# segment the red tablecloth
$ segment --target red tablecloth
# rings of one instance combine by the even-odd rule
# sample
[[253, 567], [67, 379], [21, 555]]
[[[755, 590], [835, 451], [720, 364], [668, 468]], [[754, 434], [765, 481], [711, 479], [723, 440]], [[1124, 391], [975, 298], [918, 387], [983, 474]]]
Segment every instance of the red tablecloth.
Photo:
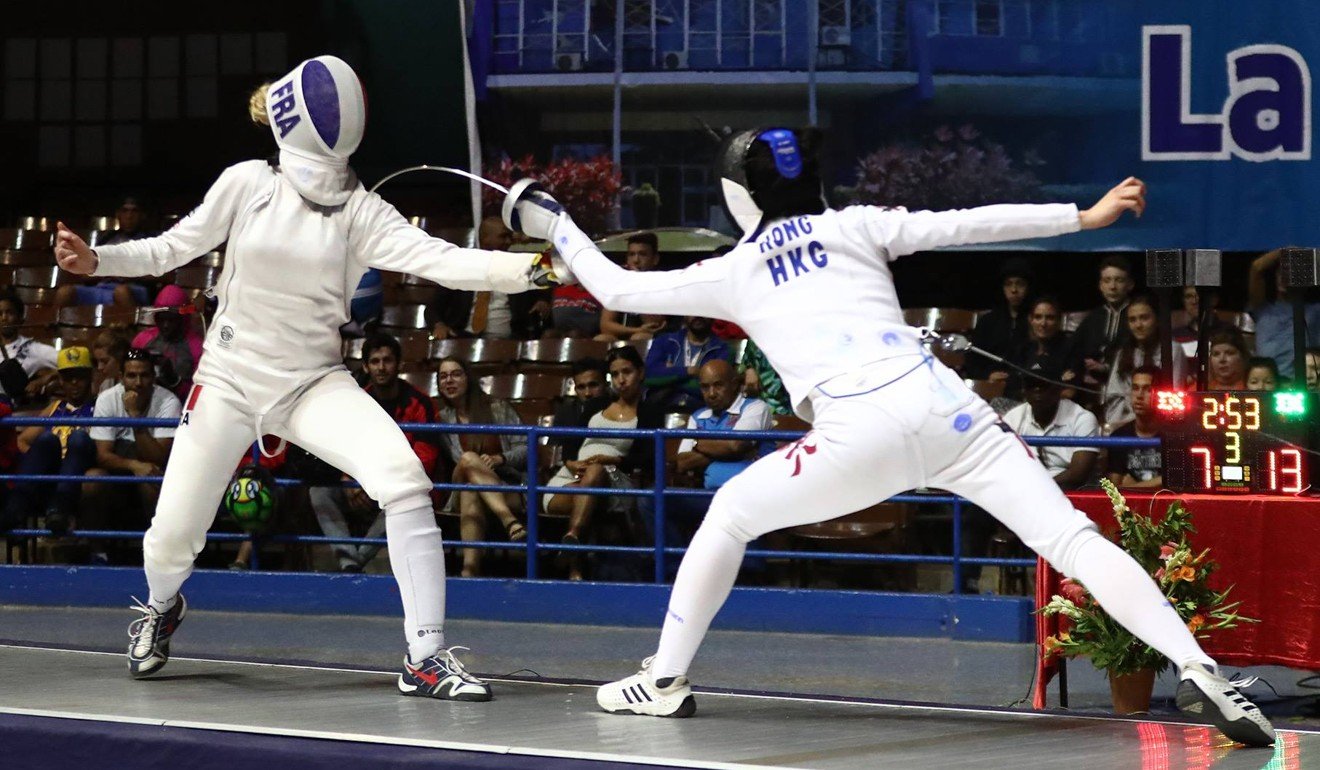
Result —
[[[1189, 508], [1196, 533], [1190, 540], [1195, 548], [1211, 548], [1210, 557], [1222, 565], [1210, 582], [1217, 590], [1234, 584], [1230, 599], [1242, 601], [1241, 614], [1262, 621], [1215, 633], [1205, 643], [1207, 652], [1225, 665], [1276, 664], [1311, 670], [1320, 669], [1320, 498], [1178, 494]], [[1072, 502], [1110, 534], [1117, 529], [1109, 499], [1099, 491], [1071, 493]], [[1162, 516], [1174, 496], [1167, 492], [1156, 496], [1129, 491], [1125, 495], [1132, 510]], [[1059, 591], [1061, 576], [1041, 562], [1037, 571], [1036, 606], [1041, 606]], [[1033, 699], [1036, 708], [1045, 707], [1046, 687], [1057, 669], [1057, 660], [1038, 657], [1038, 676]], [[1035, 617], [1038, 656], [1044, 639], [1058, 632], [1058, 618]]]

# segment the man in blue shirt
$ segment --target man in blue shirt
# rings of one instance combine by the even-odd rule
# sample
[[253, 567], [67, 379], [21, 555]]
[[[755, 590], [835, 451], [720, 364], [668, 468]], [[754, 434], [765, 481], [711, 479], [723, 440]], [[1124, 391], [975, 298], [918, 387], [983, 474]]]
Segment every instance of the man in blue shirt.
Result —
[[710, 318], [687, 316], [683, 329], [655, 336], [648, 351], [645, 363], [645, 383], [648, 389], [648, 400], [658, 403], [668, 411], [688, 411], [696, 409], [702, 401], [702, 388], [698, 382], [698, 370], [706, 363], [713, 360], [728, 360], [730, 353], [728, 344], [712, 332]]
[[[1248, 310], [1254, 321], [1256, 354], [1274, 359], [1281, 377], [1291, 379], [1294, 375], [1293, 305], [1285, 298], [1288, 287], [1284, 284], [1283, 273], [1278, 263], [1283, 250], [1273, 250], [1254, 260], [1250, 269]], [[1305, 315], [1307, 330], [1307, 348], [1320, 346], [1320, 302], [1305, 305]]]

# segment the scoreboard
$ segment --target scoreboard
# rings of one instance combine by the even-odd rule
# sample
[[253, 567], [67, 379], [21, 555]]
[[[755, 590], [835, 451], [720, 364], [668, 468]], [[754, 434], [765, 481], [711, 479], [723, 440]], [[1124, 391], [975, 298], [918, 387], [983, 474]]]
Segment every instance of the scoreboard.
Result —
[[1317, 394], [1301, 391], [1225, 391], [1193, 392], [1157, 389], [1153, 396], [1153, 405], [1163, 424], [1164, 485], [1173, 491], [1224, 493], [1293, 494], [1310, 491], [1317, 440], [1315, 411]]

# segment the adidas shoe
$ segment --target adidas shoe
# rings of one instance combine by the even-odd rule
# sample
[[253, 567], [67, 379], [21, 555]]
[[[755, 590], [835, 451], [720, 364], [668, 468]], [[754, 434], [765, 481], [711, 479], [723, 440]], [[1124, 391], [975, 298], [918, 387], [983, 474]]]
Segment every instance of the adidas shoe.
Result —
[[688, 679], [684, 676], [658, 681], [654, 680], [651, 671], [653, 656], [644, 660], [640, 671], [636, 674], [621, 680], [603, 685], [597, 689], [597, 701], [600, 707], [608, 712], [629, 712], [633, 714], [681, 718], [692, 716], [697, 709]]
[[398, 680], [399, 691], [405, 695], [428, 697], [446, 700], [477, 702], [491, 701], [492, 697], [489, 685], [469, 673], [453, 653], [453, 650], [468, 649], [463, 647], [453, 647], [441, 651], [415, 665], [405, 656], [403, 669]]
[[1237, 688], [1249, 686], [1256, 678], [1231, 682], [1220, 676], [1215, 669], [1199, 664], [1192, 664], [1182, 670], [1176, 693], [1176, 702], [1181, 712], [1210, 720], [1224, 735], [1237, 742], [1251, 746], [1269, 746], [1275, 742], [1275, 733], [1271, 725], [1258, 708], [1238, 692]]
[[131, 675], [138, 678], [154, 674], [168, 662], [170, 639], [186, 615], [186, 601], [180, 593], [173, 607], [162, 613], [134, 598], [136, 605], [132, 608], [142, 613], [142, 617], [132, 622], [128, 630], [131, 640], [128, 650], [128, 664]]

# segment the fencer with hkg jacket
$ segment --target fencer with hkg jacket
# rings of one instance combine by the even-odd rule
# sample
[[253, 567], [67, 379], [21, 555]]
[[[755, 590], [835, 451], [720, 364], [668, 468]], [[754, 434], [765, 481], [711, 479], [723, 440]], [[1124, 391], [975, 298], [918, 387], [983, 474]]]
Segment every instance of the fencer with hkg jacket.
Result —
[[414, 662], [433, 654], [443, 641], [444, 591], [443, 554], [430, 503], [431, 483], [395, 422], [352, 379], [342, 364], [339, 327], [348, 321], [353, 291], [368, 268], [412, 273], [456, 289], [518, 292], [533, 288], [526, 256], [455, 247], [410, 225], [392, 206], [363, 188], [346, 161], [361, 139], [366, 109], [359, 81], [347, 64], [330, 56], [308, 60], [268, 89], [267, 116], [280, 149], [278, 163], [250, 160], [225, 169], [196, 209], [161, 236], [97, 249], [97, 276], [161, 275], [227, 242], [225, 263], [216, 286], [218, 305], [165, 475], [156, 515], [144, 541], [144, 559], [155, 608], [164, 612], [191, 571], [232, 470], [246, 448], [265, 432], [294, 442], [355, 478], [386, 513], [391, 560], [403, 598], [406, 632]]

